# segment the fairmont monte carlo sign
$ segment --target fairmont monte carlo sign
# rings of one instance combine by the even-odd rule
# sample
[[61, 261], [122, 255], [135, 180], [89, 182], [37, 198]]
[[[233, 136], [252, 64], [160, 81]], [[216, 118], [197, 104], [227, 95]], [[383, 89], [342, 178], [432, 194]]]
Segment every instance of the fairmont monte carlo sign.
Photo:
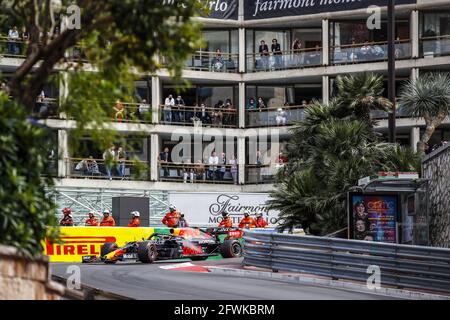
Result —
[[[263, 19], [290, 16], [296, 16], [326, 12], [343, 11], [368, 8], [368, 7], [373, 5], [382, 6], [387, 6], [389, 0], [244, 0], [245, 8], [244, 10], [245, 20]], [[396, 0], [396, 5], [408, 4], [412, 4], [416, 3], [416, 0]]]
[[[225, 19], [238, 20], [238, 10], [239, 0], [198, 0], [201, 2], [209, 9], [209, 14], [207, 18], [218, 19], [227, 20]], [[164, 5], [181, 5], [181, 6], [185, 5], [182, 0], [162, 0]]]

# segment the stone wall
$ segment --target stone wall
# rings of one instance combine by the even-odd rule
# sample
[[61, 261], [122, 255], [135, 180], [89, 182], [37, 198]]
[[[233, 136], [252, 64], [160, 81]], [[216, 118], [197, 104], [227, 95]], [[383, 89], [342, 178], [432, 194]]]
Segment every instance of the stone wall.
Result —
[[423, 162], [423, 177], [430, 180], [429, 188], [430, 214], [430, 240], [432, 246], [450, 248], [450, 144], [447, 145], [438, 149], [426, 156]]
[[26, 259], [22, 255], [18, 253], [17, 249], [12, 247], [0, 245], [0, 300], [53, 300], [60, 299], [64, 292], [64, 287], [50, 280], [49, 267], [48, 258], [42, 257], [35, 260]]

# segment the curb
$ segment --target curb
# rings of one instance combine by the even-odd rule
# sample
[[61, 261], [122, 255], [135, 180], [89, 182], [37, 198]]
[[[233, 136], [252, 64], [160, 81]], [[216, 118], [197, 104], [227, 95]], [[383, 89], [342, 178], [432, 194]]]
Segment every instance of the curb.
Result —
[[255, 277], [261, 279], [269, 279], [293, 283], [325, 287], [329, 287], [351, 291], [385, 296], [387, 297], [414, 300], [450, 300], [450, 296], [406, 290], [404, 289], [389, 288], [383, 287], [379, 289], [368, 289], [367, 286], [361, 284], [329, 279], [323, 279], [311, 277], [307, 277], [300, 275], [292, 275], [276, 273], [265, 271], [255, 271], [251, 270], [216, 267], [207, 267], [211, 272], [225, 274], [231, 274], [243, 277]]

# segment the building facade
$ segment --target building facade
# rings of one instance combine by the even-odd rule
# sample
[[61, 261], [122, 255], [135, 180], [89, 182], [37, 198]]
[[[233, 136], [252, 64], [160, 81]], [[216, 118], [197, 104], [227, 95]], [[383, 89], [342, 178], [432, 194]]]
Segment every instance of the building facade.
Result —
[[[178, 92], [168, 72], [163, 69], [152, 75], [144, 75], [136, 83], [136, 100], [111, 103], [116, 111], [109, 126], [118, 131], [132, 148], [116, 168], [107, 168], [103, 158], [105, 151], [98, 149], [90, 138], [82, 139], [79, 151], [71, 149], [71, 129], [75, 124], [58, 112], [57, 105], [60, 98], [71, 94], [61, 84], [50, 84], [43, 89], [45, 97], [36, 107], [55, 114], [45, 122], [54, 132], [54, 150], [48, 151], [54, 161], [51, 169], [60, 193], [54, 197], [60, 206], [73, 205], [80, 213], [109, 207], [112, 196], [118, 194], [150, 195], [153, 216], [158, 218], [170, 199], [170, 192], [265, 193], [271, 191], [277, 170], [287, 161], [283, 154], [283, 148], [290, 138], [290, 127], [294, 121], [302, 119], [305, 106], [315, 100], [326, 102], [335, 94], [335, 80], [338, 75], [371, 72], [385, 76], [387, 97], [387, 23], [386, 0], [287, 0], [283, 1], [239, 0], [209, 1], [211, 11], [209, 18], [199, 18], [205, 25], [201, 36], [206, 44], [186, 60], [183, 78], [191, 83], [191, 87]], [[396, 87], [400, 89], [405, 80], [415, 80], [420, 73], [450, 69], [450, 1], [434, 0], [396, 0]], [[399, 107], [397, 113], [397, 141], [415, 148], [425, 124], [423, 120], [412, 119]], [[4, 36], [0, 41], [0, 69], [5, 78], [19, 66], [23, 58], [19, 41], [12, 49]], [[447, 119], [432, 138], [431, 145], [450, 138], [450, 119]], [[379, 121], [377, 130], [387, 137], [388, 131], [387, 113], [373, 114]], [[141, 164], [145, 174], [137, 178], [133, 174]], [[82, 52], [74, 50], [71, 57], [82, 58]], [[86, 169], [94, 160], [98, 170]], [[211, 155], [215, 150], [218, 163], [210, 160]], [[141, 163], [129, 161], [130, 156], [138, 157]], [[9, 26], [4, 27], [2, 33], [7, 33]]]

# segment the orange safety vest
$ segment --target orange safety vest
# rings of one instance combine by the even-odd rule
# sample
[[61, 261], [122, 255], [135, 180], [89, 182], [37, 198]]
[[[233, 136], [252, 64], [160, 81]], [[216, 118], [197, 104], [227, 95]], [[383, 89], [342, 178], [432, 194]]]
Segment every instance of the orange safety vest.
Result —
[[140, 221], [138, 217], [134, 217], [128, 225], [128, 227], [139, 227], [140, 225]]
[[250, 217], [245, 217], [241, 220], [239, 224], [239, 228], [254, 228], [255, 226], [255, 221], [252, 217], [248, 216]]
[[109, 216], [108, 217], [103, 219], [100, 224], [100, 226], [115, 226], [115, 221], [113, 217]]
[[168, 226], [169, 227], [175, 227], [178, 225], [180, 214], [178, 211], [173, 211], [175, 212], [170, 212], [166, 214], [166, 216], [162, 219], [162, 223]]
[[223, 219], [222, 220], [219, 224], [218, 227], [221, 228], [232, 228], [232, 222], [231, 218], [227, 217]]
[[265, 228], [268, 224], [266, 220], [264, 218], [260, 217], [255, 220], [255, 224], [257, 228]]
[[98, 226], [99, 224], [98, 219], [94, 217], [95, 218], [90, 218], [86, 220], [85, 224], [87, 225], [85, 226]]

